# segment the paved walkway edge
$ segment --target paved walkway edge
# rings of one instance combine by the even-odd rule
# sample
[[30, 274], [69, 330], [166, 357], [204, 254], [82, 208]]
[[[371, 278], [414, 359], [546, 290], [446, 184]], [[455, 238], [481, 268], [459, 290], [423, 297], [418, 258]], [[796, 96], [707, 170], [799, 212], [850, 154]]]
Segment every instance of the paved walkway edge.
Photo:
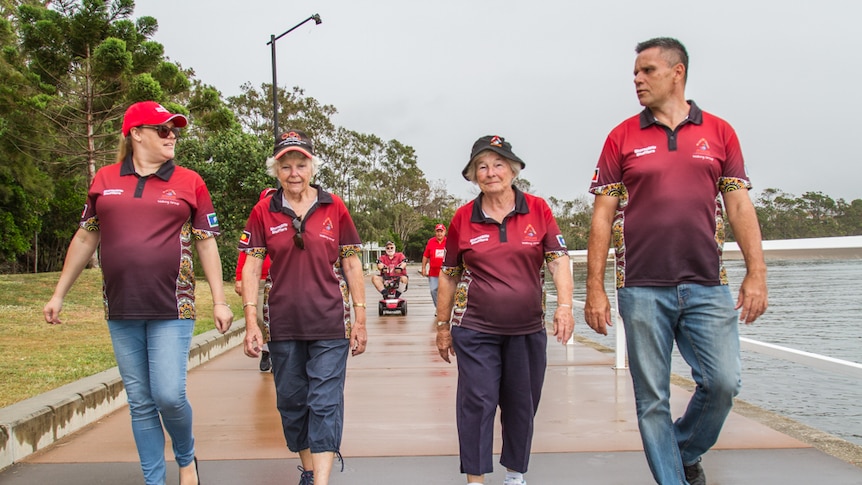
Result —
[[[107, 370], [0, 409], [0, 471], [37, 451], [45, 448], [58, 440], [87, 426], [127, 404], [127, 399], [117, 366]], [[223, 335], [214, 330], [193, 337], [187, 368], [191, 369], [242, 343], [245, 332], [244, 318], [234, 322], [231, 329]]]

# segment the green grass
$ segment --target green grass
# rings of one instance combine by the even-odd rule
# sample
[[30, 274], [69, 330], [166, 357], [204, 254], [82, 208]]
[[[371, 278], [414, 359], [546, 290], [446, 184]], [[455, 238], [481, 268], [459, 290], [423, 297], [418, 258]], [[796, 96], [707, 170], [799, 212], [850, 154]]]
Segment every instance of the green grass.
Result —
[[[53, 293], [59, 273], [0, 275], [0, 407], [4, 407], [76, 380], [108, 369], [116, 365], [107, 328], [102, 300], [101, 270], [85, 270], [66, 296], [60, 317], [63, 325], [48, 325], [43, 318], [42, 309]], [[201, 277], [197, 282], [196, 295], [198, 318], [195, 329], [196, 335], [213, 329], [212, 302], [209, 284]], [[225, 283], [225, 295], [237, 318], [242, 316], [240, 298], [234, 293], [232, 284]]]

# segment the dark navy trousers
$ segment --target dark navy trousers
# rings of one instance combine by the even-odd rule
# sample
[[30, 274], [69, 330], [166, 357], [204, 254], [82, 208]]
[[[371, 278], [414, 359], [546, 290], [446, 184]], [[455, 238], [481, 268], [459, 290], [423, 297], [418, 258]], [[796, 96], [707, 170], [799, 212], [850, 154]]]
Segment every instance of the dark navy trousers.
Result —
[[506, 468], [523, 473], [527, 471], [534, 428], [534, 419], [541, 396], [547, 362], [547, 336], [545, 328], [533, 334], [514, 336], [494, 335], [454, 326], [451, 331], [458, 369], [458, 384], [456, 400], [456, 416], [460, 450], [461, 472], [472, 475], [481, 475], [493, 472], [493, 439], [496, 410], [499, 405], [502, 430], [502, 450], [500, 464]]

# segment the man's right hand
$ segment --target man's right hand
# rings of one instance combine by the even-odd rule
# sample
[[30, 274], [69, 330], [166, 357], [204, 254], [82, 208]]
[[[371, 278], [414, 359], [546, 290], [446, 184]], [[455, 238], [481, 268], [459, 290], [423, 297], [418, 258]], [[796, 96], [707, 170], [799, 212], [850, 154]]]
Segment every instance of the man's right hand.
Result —
[[584, 316], [587, 324], [597, 333], [604, 335], [608, 335], [607, 328], [612, 325], [609, 299], [603, 288], [592, 290], [588, 288], [584, 311]]

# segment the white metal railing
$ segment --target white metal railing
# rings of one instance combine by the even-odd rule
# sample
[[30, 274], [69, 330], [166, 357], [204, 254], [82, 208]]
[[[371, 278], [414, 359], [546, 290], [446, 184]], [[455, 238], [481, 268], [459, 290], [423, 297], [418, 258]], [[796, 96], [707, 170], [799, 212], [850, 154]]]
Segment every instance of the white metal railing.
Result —
[[[754, 340], [744, 337], [740, 337], [741, 348], [808, 366], [857, 378], [862, 378], [862, 364]], [[820, 238], [789, 240], [763, 241], [763, 249], [766, 256], [790, 256], [815, 250], [818, 254], [840, 251], [845, 254], [859, 255], [862, 251], [862, 236], [849, 236], [847, 237]], [[615, 330], [615, 369], [622, 370], [627, 368], [624, 326], [616, 307], [617, 296], [615, 291], [614, 299], [615, 305], [613, 310]], [[587, 251], [583, 250], [569, 251], [570, 261], [586, 261]], [[738, 257], [739, 249], [735, 243], [726, 243], [724, 249], [725, 256]], [[584, 302], [573, 302], [573, 306], [584, 309]], [[614, 258], [612, 247], [608, 255], [609, 259]]]

